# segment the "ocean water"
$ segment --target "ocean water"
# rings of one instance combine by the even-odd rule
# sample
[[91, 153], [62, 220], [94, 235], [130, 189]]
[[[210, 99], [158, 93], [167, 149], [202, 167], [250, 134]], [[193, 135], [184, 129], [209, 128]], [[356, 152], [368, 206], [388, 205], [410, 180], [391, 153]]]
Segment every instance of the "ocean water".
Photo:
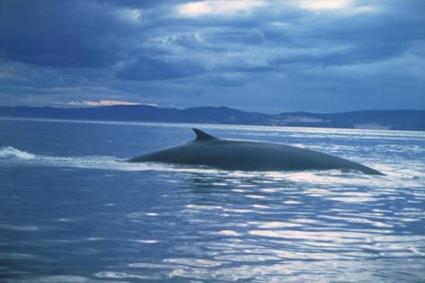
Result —
[[0, 121], [0, 282], [259, 282], [425, 282], [425, 132], [417, 132], [218, 125], [195, 125], [214, 135], [225, 138], [257, 140], [295, 145], [329, 153], [357, 161], [383, 172], [386, 176], [367, 176], [354, 172], [324, 171], [302, 172], [243, 172], [154, 164], [128, 164], [122, 160], [147, 152], [193, 140], [192, 125], [176, 124], [161, 124], [15, 120], [4, 120]]

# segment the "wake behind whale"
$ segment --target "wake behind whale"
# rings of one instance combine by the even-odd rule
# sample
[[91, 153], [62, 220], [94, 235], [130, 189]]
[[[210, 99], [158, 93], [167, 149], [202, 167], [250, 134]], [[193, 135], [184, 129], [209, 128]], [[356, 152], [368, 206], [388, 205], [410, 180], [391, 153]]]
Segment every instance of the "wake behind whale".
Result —
[[248, 141], [226, 140], [217, 138], [206, 133], [198, 129], [193, 129], [196, 135], [196, 139], [188, 143], [178, 146], [144, 155], [130, 159], [129, 162], [156, 162], [176, 164], [195, 165], [204, 165], [215, 168], [227, 170], [258, 171], [292, 171], [315, 170], [330, 170], [335, 169], [344, 170], [354, 170], [371, 175], [384, 175], [376, 170], [358, 163], [331, 155], [315, 151], [287, 145]]

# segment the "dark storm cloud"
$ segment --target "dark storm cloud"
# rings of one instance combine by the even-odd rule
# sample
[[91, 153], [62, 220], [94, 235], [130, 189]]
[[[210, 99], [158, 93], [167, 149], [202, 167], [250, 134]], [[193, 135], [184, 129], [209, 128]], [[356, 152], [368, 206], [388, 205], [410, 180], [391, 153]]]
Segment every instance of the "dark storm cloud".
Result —
[[[357, 108], [370, 108], [370, 105], [360, 106], [365, 96], [375, 103], [373, 107], [425, 107], [421, 94], [425, 92], [424, 78], [425, 68], [425, 2], [420, 0], [404, 1], [312, 1], [296, 0], [291, 1], [269, 0], [226, 1], [88, 0], [61, 1], [47, 0], [31, 1], [17, 0], [0, 1], [0, 96], [9, 97], [29, 95], [22, 87], [40, 89], [33, 92], [33, 100], [43, 92], [51, 93], [48, 89], [59, 90], [68, 100], [74, 90], [76, 100], [91, 95], [86, 91], [96, 89], [96, 96], [105, 93], [105, 98], [120, 95], [129, 100], [143, 100], [148, 97], [152, 102], [164, 105], [187, 106], [214, 104], [268, 111], [280, 107], [289, 110], [325, 110], [317, 101], [321, 99], [327, 101], [328, 108], [338, 110], [351, 109], [355, 104]], [[407, 101], [403, 93], [411, 93]], [[261, 103], [257, 103], [259, 95], [263, 98]], [[382, 83], [391, 80], [391, 85]], [[387, 99], [382, 99], [383, 92]]]
[[126, 49], [121, 42], [125, 38], [120, 34], [131, 30], [128, 25], [120, 22], [114, 17], [110, 16], [107, 7], [96, 2], [82, 1], [19, 1], [2, 1], [0, 11], [0, 31], [2, 38], [0, 45], [0, 54], [7, 59], [20, 62], [57, 67], [105, 67], [110, 65], [120, 58], [120, 52]]
[[190, 76], [197, 75], [203, 72], [203, 70], [197, 66], [189, 62], [165, 62], [160, 60], [154, 59], [148, 57], [144, 57], [137, 60], [137, 61], [128, 65], [124, 69], [117, 73], [117, 77], [121, 79], [141, 81], [160, 80], [172, 79]]

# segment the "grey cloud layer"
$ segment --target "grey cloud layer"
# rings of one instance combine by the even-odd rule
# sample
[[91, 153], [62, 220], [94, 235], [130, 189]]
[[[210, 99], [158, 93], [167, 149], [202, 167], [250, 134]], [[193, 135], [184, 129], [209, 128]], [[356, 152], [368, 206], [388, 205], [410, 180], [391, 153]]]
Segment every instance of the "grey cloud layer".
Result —
[[0, 3], [0, 71], [0, 95], [4, 95], [13, 104], [23, 100], [23, 96], [43, 99], [38, 90], [31, 93], [21, 91], [23, 85], [37, 89], [56, 88], [56, 100], [64, 102], [72, 98], [72, 94], [58, 87], [73, 87], [75, 100], [91, 98], [86, 89], [103, 89], [106, 98], [152, 102], [167, 106], [224, 105], [259, 111], [300, 110], [333, 111], [351, 110], [355, 108], [425, 108], [425, 82], [421, 73], [425, 73], [425, 3], [421, 1], [375, 1], [363, 8], [364, 1], [353, 1], [351, 8], [332, 11], [310, 11], [291, 5], [297, 1], [265, 1], [254, 7], [227, 13], [222, 7], [214, 6], [219, 12], [202, 15], [198, 17], [179, 14], [178, 7], [188, 1], [139, 1], [131, 0], [117, 1], [107, 0], [43, 1], [5, 0]]

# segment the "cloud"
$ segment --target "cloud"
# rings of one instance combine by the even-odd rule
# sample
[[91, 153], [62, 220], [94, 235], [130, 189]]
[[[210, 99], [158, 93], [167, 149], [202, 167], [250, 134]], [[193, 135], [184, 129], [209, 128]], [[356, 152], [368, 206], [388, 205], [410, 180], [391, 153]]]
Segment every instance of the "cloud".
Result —
[[83, 0], [65, 1], [43, 0], [36, 1], [2, 0], [0, 11], [0, 104], [49, 104], [53, 101], [66, 104], [70, 101], [130, 101], [155, 103], [168, 106], [224, 105], [259, 111], [284, 110], [335, 110], [376, 107], [423, 107], [425, 89], [423, 75], [425, 67], [423, 50], [425, 50], [425, 6], [422, 0], [401, 1], [319, 0], [315, 1], [297, 0], [198, 1], [182, 0]]
[[350, 0], [313, 0], [315, 1], [307, 0], [300, 0], [295, 3], [304, 9], [316, 11], [325, 10], [337, 10], [350, 8], [352, 5], [352, 1]]
[[60, 2], [44, 0], [33, 2], [19, 0], [13, 1], [5, 0], [0, 9], [0, 32], [1, 36], [0, 51], [0, 56], [7, 59], [30, 64], [49, 66], [70, 67], [74, 68], [81, 67], [98, 68], [111, 66], [124, 57], [132, 49], [131, 45], [127, 45], [127, 34], [134, 32], [134, 22], [140, 18], [140, 10], [104, 5], [97, 2], [80, 0]]
[[116, 14], [121, 20], [131, 22], [129, 23], [134, 23], [136, 24], [140, 22], [142, 17], [142, 13], [141, 9], [133, 8], [120, 8], [115, 12]]
[[147, 57], [142, 57], [136, 61], [129, 64], [125, 66], [118, 72], [117, 77], [121, 79], [129, 80], [144, 81], [162, 80], [173, 79], [197, 75], [203, 72], [202, 68], [197, 66], [190, 62], [169, 62], [151, 58]]
[[251, 11], [256, 8], [264, 6], [267, 2], [258, 0], [253, 0], [237, 1], [233, 0], [215, 1], [210, 0], [208, 1], [203, 1], [191, 2], [183, 4], [177, 6], [176, 11], [179, 16], [188, 17], [215, 16], [214, 15], [228, 16], [234, 14], [242, 13], [247, 13]]

